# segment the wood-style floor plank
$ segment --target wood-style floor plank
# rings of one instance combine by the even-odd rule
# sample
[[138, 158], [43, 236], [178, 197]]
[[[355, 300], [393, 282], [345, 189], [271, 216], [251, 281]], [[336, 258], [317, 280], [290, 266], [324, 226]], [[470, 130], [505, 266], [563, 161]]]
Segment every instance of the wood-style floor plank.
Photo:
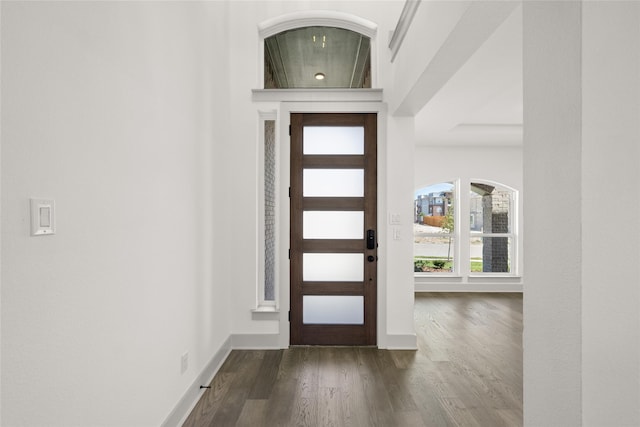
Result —
[[418, 351], [395, 351], [353, 347], [294, 347], [286, 350], [232, 351], [185, 423], [184, 427], [237, 426], [354, 426], [407, 427], [412, 426], [441, 427], [464, 426], [517, 427], [522, 425], [522, 296], [518, 294], [493, 294], [430, 293], [416, 295], [415, 314]]
[[257, 375], [250, 391], [248, 398], [253, 400], [268, 399], [271, 394], [274, 385], [276, 381], [281, 363], [283, 352], [279, 350], [273, 350], [271, 351], [266, 351], [259, 370], [259, 375]]
[[246, 400], [235, 426], [240, 427], [254, 427], [264, 425], [265, 419], [268, 415], [268, 400], [257, 400], [249, 399]]
[[230, 386], [220, 405], [214, 416], [210, 425], [217, 426], [232, 426], [236, 425], [244, 406], [256, 377], [259, 373], [259, 369], [262, 364], [262, 359], [264, 355], [264, 351], [238, 351], [239, 355], [233, 368], [236, 373], [235, 379]]

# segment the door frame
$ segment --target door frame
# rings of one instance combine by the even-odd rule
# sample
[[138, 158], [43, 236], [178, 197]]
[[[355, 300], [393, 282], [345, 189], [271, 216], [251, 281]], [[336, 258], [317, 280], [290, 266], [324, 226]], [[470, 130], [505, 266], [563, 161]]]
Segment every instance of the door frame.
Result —
[[278, 152], [277, 166], [279, 178], [276, 214], [278, 221], [277, 243], [278, 259], [276, 270], [276, 280], [279, 284], [278, 306], [282, 309], [279, 324], [279, 346], [286, 349], [290, 344], [290, 333], [288, 315], [290, 304], [289, 251], [290, 227], [290, 201], [288, 195], [290, 183], [290, 148], [289, 129], [291, 113], [377, 113], [377, 174], [378, 178], [377, 217], [378, 260], [377, 267], [377, 344], [378, 348], [387, 348], [387, 242], [389, 242], [387, 220], [387, 167], [386, 163], [387, 141], [387, 106], [382, 102], [281, 102], [278, 106], [278, 132], [277, 136]]

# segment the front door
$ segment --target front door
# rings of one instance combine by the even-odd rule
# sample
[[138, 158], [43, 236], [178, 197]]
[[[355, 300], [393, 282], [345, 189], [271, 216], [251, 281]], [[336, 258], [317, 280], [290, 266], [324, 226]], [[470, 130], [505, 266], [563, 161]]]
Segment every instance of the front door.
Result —
[[291, 117], [291, 178], [290, 271], [291, 285], [290, 340], [292, 345], [376, 345], [377, 245], [377, 114], [303, 114], [293, 113]]

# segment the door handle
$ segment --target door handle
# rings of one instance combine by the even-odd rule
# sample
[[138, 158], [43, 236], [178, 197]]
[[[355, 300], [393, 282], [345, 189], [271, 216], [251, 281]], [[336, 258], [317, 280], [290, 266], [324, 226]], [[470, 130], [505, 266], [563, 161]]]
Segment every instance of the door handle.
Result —
[[367, 249], [371, 250], [376, 248], [375, 230], [371, 229], [367, 231], [367, 239], [366, 237], [367, 243]]

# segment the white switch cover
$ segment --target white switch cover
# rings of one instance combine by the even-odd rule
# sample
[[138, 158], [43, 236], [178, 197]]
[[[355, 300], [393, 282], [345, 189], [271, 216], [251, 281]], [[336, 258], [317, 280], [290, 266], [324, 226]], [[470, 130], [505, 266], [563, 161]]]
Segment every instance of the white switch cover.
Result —
[[397, 225], [401, 224], [401, 215], [398, 213], [390, 213], [389, 216], [389, 221], [391, 225]]
[[30, 199], [31, 221], [31, 235], [33, 236], [50, 235], [55, 234], [55, 204], [54, 200], [48, 199], [35, 199]]
[[399, 228], [394, 227], [393, 230], [393, 239], [396, 240], [401, 240], [401, 233]]

